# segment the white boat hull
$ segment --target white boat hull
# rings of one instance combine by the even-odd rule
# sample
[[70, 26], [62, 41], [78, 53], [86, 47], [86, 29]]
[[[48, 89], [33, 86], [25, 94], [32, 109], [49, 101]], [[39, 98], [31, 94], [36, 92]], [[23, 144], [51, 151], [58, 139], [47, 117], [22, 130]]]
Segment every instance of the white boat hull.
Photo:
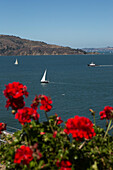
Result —
[[90, 62], [92, 63], [88, 64], [89, 67], [93, 67], [100, 66], [95, 64], [96, 63]]
[[49, 81], [43, 81], [40, 83], [49, 83]]
[[93, 67], [100, 66], [95, 64], [96, 65], [92, 65], [88, 64], [89, 67]]

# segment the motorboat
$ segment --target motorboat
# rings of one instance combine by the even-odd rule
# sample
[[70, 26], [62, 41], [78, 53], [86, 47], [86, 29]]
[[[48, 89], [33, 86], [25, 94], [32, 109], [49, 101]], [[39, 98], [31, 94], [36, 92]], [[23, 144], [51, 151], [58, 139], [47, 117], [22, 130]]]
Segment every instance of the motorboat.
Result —
[[100, 66], [95, 64], [96, 63], [90, 62], [92, 63], [88, 64], [88, 66], [93, 67]]

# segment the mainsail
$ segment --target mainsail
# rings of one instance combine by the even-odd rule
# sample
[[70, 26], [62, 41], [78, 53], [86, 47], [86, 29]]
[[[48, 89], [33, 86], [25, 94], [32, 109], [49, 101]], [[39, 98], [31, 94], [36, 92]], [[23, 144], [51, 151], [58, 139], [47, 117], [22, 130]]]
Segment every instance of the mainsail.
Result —
[[41, 80], [41, 83], [48, 83], [50, 81], [46, 80], [46, 77], [47, 71], [46, 69]]
[[18, 61], [17, 58], [14, 64], [17, 65], [18, 63]]

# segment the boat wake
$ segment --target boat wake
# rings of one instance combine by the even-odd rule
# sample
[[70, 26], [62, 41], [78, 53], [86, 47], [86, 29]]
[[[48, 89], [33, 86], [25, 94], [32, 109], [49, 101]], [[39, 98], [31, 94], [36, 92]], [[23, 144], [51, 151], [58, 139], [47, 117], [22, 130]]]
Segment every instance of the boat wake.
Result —
[[112, 67], [113, 65], [99, 65], [99, 67]]
[[51, 84], [63, 84], [61, 85], [68, 84], [72, 84], [74, 83], [70, 83], [58, 82], [52, 82], [50, 81]]

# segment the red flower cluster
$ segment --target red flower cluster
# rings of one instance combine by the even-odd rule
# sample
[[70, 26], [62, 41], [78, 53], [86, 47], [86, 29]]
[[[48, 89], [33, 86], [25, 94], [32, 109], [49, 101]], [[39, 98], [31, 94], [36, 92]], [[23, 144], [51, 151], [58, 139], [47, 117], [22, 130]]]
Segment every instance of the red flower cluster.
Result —
[[6, 130], [6, 124], [4, 123], [0, 123], [0, 133], [1, 135], [1, 131]]
[[32, 104], [31, 103], [31, 107], [37, 110], [38, 108], [39, 102], [39, 98], [40, 97], [36, 96], [35, 97]]
[[39, 97], [41, 101], [40, 100], [41, 105], [40, 108], [41, 110], [45, 110], [47, 112], [51, 110], [52, 108], [52, 104], [51, 106], [52, 102], [51, 98], [44, 95], [39, 95]]
[[22, 84], [18, 82], [14, 82], [12, 83], [8, 83], [10, 84], [6, 85], [6, 88], [3, 92], [5, 96], [8, 100], [7, 99], [6, 105], [5, 107], [7, 108], [12, 107], [12, 109], [17, 110], [15, 109], [19, 109], [23, 107], [24, 107], [25, 104], [23, 96], [24, 94], [27, 98], [28, 96], [27, 87]]
[[105, 106], [103, 111], [99, 111], [101, 112], [99, 113], [102, 121], [102, 119], [107, 119], [109, 119], [107, 120], [112, 119], [113, 119], [113, 107], [107, 106]]
[[27, 146], [23, 145], [19, 148], [18, 148], [15, 154], [14, 163], [20, 164], [20, 163], [28, 165], [31, 160], [32, 162], [33, 157], [33, 155], [32, 157], [33, 151]]
[[87, 139], [90, 139], [97, 134], [95, 133], [93, 127], [93, 123], [88, 119], [89, 118], [76, 116], [73, 118], [68, 119], [68, 120], [66, 124], [66, 129], [64, 129], [64, 132], [68, 134], [71, 133], [73, 137], [74, 138], [78, 141], [79, 140], [80, 142], [83, 138]]
[[57, 161], [56, 163], [57, 167], [60, 167], [60, 170], [71, 170], [72, 163], [70, 161], [66, 160], [62, 160], [61, 162]]
[[31, 118], [35, 119], [33, 120], [38, 120], [39, 119], [39, 115], [35, 109], [27, 107], [22, 108], [24, 109], [18, 109], [17, 113], [15, 115], [15, 119], [18, 119], [21, 124], [24, 125], [26, 123], [30, 123], [31, 122]]
[[37, 110], [38, 109], [38, 105], [41, 104], [40, 108], [41, 110], [45, 110], [47, 112], [51, 110], [52, 108], [52, 104], [51, 106], [52, 102], [51, 98], [44, 95], [38, 95], [40, 96], [36, 96], [34, 99], [32, 105], [31, 103], [31, 107]]
[[63, 119], [62, 121], [60, 116], [59, 118], [57, 114], [55, 114], [57, 123], [57, 125], [61, 124], [63, 121]]

